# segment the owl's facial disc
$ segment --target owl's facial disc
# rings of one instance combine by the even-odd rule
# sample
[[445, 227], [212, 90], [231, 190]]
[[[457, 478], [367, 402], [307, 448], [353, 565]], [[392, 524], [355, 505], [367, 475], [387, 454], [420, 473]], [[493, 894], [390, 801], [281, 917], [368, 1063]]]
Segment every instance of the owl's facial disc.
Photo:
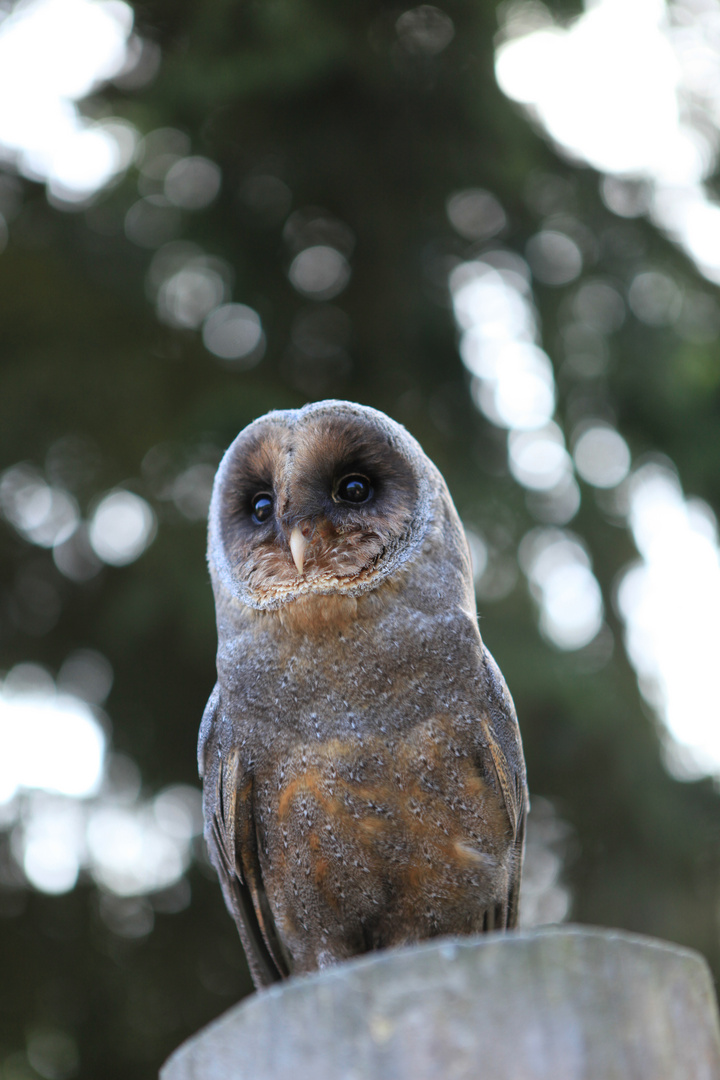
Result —
[[373, 588], [414, 550], [419, 536], [420, 479], [418, 466], [402, 439], [411, 440], [400, 428], [388, 431], [359, 409], [354, 416], [328, 410], [304, 417], [302, 413], [272, 414], [247, 428], [236, 440], [223, 474], [222, 489], [215, 510], [215, 526], [233, 591], [253, 608], [274, 608], [310, 593], [355, 595]]

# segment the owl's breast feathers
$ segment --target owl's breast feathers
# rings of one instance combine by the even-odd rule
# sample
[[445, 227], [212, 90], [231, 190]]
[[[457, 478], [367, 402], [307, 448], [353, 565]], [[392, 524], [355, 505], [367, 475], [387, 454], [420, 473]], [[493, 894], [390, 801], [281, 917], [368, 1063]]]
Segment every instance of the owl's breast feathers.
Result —
[[[495, 663], [471, 628], [466, 648], [451, 656], [436, 619], [432, 636], [420, 617], [415, 641], [400, 643], [395, 657], [373, 658], [362, 642], [362, 626], [332, 649], [332, 660], [310, 636], [292, 658], [280, 655], [275, 701], [261, 703], [251, 687], [260, 677], [245, 665], [245, 694], [234, 693], [224, 706], [222, 688], [211, 699], [201, 737], [209, 846], [258, 984], [263, 985], [291, 972], [307, 970], [372, 948], [417, 940], [444, 933], [465, 933], [515, 924], [526, 811], [524, 767], [513, 704]], [[458, 620], [447, 618], [447, 632], [457, 646]], [[347, 664], [344, 692], [333, 690], [342, 674], [344, 654]]]

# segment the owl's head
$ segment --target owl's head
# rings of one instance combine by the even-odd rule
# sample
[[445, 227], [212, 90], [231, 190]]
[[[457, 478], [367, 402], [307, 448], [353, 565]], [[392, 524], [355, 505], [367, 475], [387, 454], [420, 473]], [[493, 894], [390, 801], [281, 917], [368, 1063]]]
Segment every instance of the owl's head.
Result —
[[271, 609], [309, 594], [341, 594], [354, 596], [374, 588], [417, 552], [427, 533], [433, 513], [433, 502], [445, 482], [408, 431], [377, 410], [346, 402], [324, 401], [296, 410], [274, 411], [248, 425], [237, 437], [224, 456], [216, 475], [210, 511], [208, 557], [216, 589], [256, 609]]

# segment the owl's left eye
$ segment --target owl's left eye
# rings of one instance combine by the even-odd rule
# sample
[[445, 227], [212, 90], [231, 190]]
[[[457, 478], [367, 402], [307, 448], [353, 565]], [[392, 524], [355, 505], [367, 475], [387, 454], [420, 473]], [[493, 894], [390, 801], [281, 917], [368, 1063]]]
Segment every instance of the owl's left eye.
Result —
[[357, 504], [367, 502], [373, 493], [373, 489], [368, 478], [360, 474], [350, 474], [340, 480], [337, 486], [335, 497], [339, 501]]
[[272, 496], [267, 493], [264, 492], [256, 494], [252, 500], [252, 515], [253, 519], [256, 523], [261, 524], [268, 520], [272, 514], [273, 508], [273, 501]]

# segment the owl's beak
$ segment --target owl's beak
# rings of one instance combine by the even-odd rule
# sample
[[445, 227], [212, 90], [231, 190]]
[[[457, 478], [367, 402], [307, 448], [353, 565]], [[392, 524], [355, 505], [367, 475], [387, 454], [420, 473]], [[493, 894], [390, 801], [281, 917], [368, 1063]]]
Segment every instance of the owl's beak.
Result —
[[301, 577], [303, 570], [305, 552], [308, 544], [308, 540], [303, 534], [299, 526], [295, 526], [292, 530], [289, 540], [289, 545], [292, 557], [298, 573]]

